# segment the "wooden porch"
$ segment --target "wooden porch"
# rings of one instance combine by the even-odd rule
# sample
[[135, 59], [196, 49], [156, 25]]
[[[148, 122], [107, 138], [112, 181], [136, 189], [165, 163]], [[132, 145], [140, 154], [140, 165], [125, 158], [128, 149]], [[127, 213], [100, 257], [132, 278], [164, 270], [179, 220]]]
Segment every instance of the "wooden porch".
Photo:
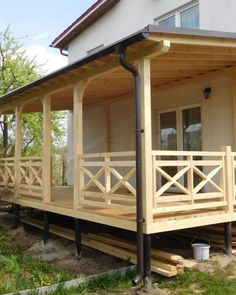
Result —
[[[15, 157], [0, 159], [0, 185], [2, 189], [2, 199], [25, 206], [126, 229], [136, 231], [136, 218], [135, 153], [126, 149], [113, 149], [110, 145], [110, 120], [109, 107], [112, 102], [133, 97], [133, 80], [130, 73], [120, 67], [115, 46], [69, 66], [42, 79], [4, 96], [0, 101], [0, 110], [2, 114], [14, 113], [16, 119], [15, 126]], [[236, 113], [236, 86], [235, 82], [236, 70], [236, 36], [228, 34], [223, 36], [200, 31], [188, 33], [176, 30], [172, 32], [159, 32], [159, 28], [150, 27], [149, 32], [145, 32], [129, 39], [126, 55], [128, 60], [138, 66], [141, 78], [142, 106], [142, 123], [144, 131], [142, 138], [143, 201], [144, 233], [155, 233], [184, 228], [227, 222], [236, 220], [235, 208], [236, 204], [235, 176], [236, 154], [232, 152], [230, 147], [225, 147], [218, 151], [166, 151], [154, 149], [152, 139], [152, 92], [217, 77], [228, 77], [232, 80], [233, 96], [232, 104]], [[51, 128], [50, 123], [51, 111], [73, 110], [74, 127], [73, 132], [74, 145], [73, 152], [73, 164], [74, 183], [73, 187], [51, 187]], [[43, 116], [43, 154], [38, 157], [22, 157], [22, 112], [42, 112]], [[104, 105], [104, 145], [103, 152], [85, 153], [84, 128], [85, 107], [96, 105]], [[234, 137], [236, 133], [236, 121], [234, 117]], [[175, 173], [169, 173], [169, 167], [174, 168]], [[93, 127], [88, 132], [92, 131]]]

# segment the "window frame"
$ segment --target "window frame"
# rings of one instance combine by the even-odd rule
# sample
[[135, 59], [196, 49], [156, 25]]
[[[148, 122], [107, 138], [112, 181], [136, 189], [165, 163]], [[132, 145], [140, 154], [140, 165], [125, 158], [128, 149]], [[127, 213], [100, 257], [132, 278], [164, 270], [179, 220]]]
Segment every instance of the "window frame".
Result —
[[[191, 2], [184, 5], [159, 17], [155, 19], [154, 18], [154, 23], [158, 25], [160, 24], [160, 22], [165, 20], [169, 18], [170, 17], [175, 16], [175, 27], [180, 28], [181, 28], [181, 13], [187, 10], [196, 6], [200, 7], [199, 6], [199, 1], [191, 1]], [[199, 27], [200, 29], [200, 24]]]

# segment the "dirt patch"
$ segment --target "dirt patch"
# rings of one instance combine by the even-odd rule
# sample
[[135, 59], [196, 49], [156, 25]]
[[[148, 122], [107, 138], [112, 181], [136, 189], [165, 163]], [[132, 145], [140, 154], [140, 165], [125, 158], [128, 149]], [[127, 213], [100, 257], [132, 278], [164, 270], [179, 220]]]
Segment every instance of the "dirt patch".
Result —
[[20, 247], [24, 253], [24, 255], [35, 257], [42, 260], [47, 261], [60, 268], [68, 271], [74, 274], [83, 275], [85, 276], [120, 268], [129, 265], [129, 263], [121, 260], [109, 255], [104, 254], [96, 250], [83, 246], [82, 249], [82, 259], [78, 261], [75, 257], [75, 243], [59, 238], [55, 236], [51, 236], [51, 238], [45, 245], [42, 241], [42, 232], [29, 226], [25, 227], [22, 226], [17, 229], [12, 229], [13, 219], [11, 215], [0, 215], [0, 229], [7, 230], [9, 234], [13, 237], [13, 247]]
[[215, 253], [210, 255], [210, 259], [206, 261], [200, 262], [197, 263], [199, 264], [195, 267], [198, 269], [203, 272], [205, 272], [212, 273], [217, 271], [221, 271], [226, 268], [227, 270], [227, 266], [233, 273], [234, 264], [236, 268], [236, 257], [234, 256], [230, 257], [225, 254], [221, 253]]

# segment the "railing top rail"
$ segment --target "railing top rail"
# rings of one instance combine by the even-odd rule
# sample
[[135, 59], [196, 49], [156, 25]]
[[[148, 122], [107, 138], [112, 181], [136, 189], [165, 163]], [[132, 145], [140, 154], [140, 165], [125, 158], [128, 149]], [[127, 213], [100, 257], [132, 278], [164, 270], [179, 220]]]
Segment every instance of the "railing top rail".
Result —
[[10, 158], [4, 157], [6, 158], [0, 158], [0, 161], [14, 161], [14, 157], [8, 157]]
[[226, 154], [226, 152], [222, 151], [168, 151], [158, 150], [154, 150], [153, 152], [152, 150], [152, 155], [155, 156], [225, 156]]
[[88, 153], [80, 155], [78, 156], [81, 158], [96, 158], [113, 157], [122, 157], [135, 156], [135, 151], [127, 151], [123, 152], [115, 152], [99, 153]]
[[38, 156], [31, 156], [27, 157], [20, 157], [19, 160], [42, 160], [42, 157]]

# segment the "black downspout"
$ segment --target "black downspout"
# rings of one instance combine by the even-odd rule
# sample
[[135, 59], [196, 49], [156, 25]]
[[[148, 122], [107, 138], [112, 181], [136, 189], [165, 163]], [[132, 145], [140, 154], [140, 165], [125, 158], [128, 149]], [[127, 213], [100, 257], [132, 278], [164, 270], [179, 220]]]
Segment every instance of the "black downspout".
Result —
[[140, 74], [137, 68], [130, 64], [126, 61], [125, 54], [126, 48], [120, 45], [116, 47], [117, 52], [118, 52], [120, 64], [126, 69], [133, 74], [134, 78], [135, 86], [135, 108], [136, 142], [136, 215], [137, 221], [136, 219], [137, 227], [137, 268], [138, 272], [137, 277], [133, 280], [136, 284], [143, 280], [144, 259], [143, 246], [143, 211], [142, 188], [143, 190], [142, 181], [142, 134], [144, 131], [141, 126], [141, 79]]
[[63, 53], [63, 49], [60, 49], [60, 54], [64, 56], [68, 57], [68, 54], [64, 52]]

